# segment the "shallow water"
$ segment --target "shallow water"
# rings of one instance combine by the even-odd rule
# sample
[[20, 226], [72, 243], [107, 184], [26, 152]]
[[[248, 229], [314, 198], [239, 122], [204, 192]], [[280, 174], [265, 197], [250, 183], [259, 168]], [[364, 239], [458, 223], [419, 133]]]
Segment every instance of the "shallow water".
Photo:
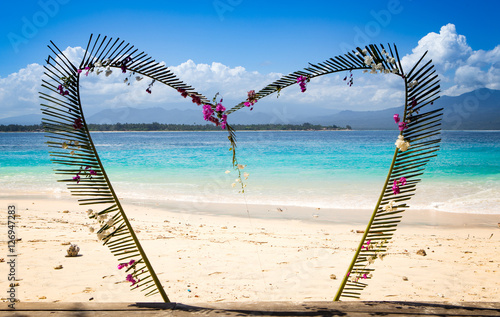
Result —
[[[248, 165], [244, 170], [249, 173], [245, 196], [238, 193], [238, 188], [230, 187], [237, 177], [235, 170], [225, 175], [225, 170], [231, 170], [231, 156], [226, 132], [93, 132], [92, 136], [109, 177], [118, 195], [129, 199], [158, 202], [175, 201], [234, 203], [269, 204], [280, 206], [304, 206], [320, 208], [353, 209], [373, 209], [382, 188], [394, 150], [394, 144], [398, 131], [268, 131], [264, 132], [237, 132], [239, 163]], [[500, 214], [500, 131], [444, 131], [438, 157], [431, 160], [414, 197], [409, 203], [412, 209], [430, 209], [454, 212]], [[49, 195], [69, 195], [64, 184], [56, 182], [57, 178], [52, 169], [58, 167], [50, 162], [49, 149], [44, 143], [47, 139], [42, 133], [0, 133], [0, 185], [5, 195], [14, 192], [42, 192]]]

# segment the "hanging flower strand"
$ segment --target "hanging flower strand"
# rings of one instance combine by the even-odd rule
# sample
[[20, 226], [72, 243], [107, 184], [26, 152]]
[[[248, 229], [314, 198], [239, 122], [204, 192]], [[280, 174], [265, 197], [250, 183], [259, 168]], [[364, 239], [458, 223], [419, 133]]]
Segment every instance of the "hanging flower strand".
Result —
[[349, 70], [349, 75], [346, 75], [343, 80], [344, 81], [346, 81], [346, 83], [350, 88], [353, 84], [353, 77], [352, 70], [353, 69]]
[[122, 71], [122, 73], [126, 73], [127, 69], [127, 64], [132, 61], [132, 58], [129, 56], [125, 58], [121, 63], [120, 67]]
[[154, 78], [150, 84], [149, 84], [147, 89], [146, 90], [147, 93], [151, 94], [152, 90], [151, 92], [151, 89], [155, 82], [155, 80]]

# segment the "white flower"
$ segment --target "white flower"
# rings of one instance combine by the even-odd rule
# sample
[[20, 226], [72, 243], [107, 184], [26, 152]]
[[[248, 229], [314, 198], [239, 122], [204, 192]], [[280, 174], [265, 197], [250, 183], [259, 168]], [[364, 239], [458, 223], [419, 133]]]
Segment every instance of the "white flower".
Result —
[[232, 171], [227, 170], [226, 169], [225, 174], [228, 174]]
[[399, 135], [398, 138], [398, 139], [395, 143], [396, 147], [402, 151], [404, 152], [405, 151], [410, 147], [410, 143], [409, 142], [404, 140], [403, 136]]
[[364, 61], [364, 62], [367, 66], [371, 65], [371, 64], [373, 61], [373, 57], [371, 56], [365, 56]]
[[111, 62], [110, 58], [108, 58], [104, 61], [104, 65], [105, 63], [106, 65], [110, 63]]
[[384, 211], [388, 211], [389, 212], [397, 210], [397, 207], [394, 207], [395, 202], [396, 201], [392, 200], [388, 202], [383, 208]]
[[92, 234], [94, 232], [94, 228], [93, 227], [89, 227], [89, 230]]
[[105, 233], [103, 232], [101, 232], [97, 234], [97, 236], [98, 240], [102, 240], [105, 236]]
[[234, 188], [236, 185], [236, 183], [232, 183], [231, 186]]
[[398, 73], [398, 69], [396, 68], [395, 68], [391, 71], [393, 74], [397, 74]]
[[73, 141], [73, 142], [75, 146], [79, 145], [79, 141]]
[[377, 72], [373, 67], [369, 73], [372, 74], [376, 74]]
[[234, 179], [236, 180], [234, 181], [238, 183], [242, 181], [241, 180], [240, 178], [236, 178], [238, 179]]
[[388, 57], [387, 61], [389, 62], [387, 63], [395, 64], [395, 58], [393, 57]]
[[112, 71], [109, 66], [106, 68], [105, 76], [108, 77], [112, 74]]
[[245, 168], [246, 166], [247, 165], [237, 164], [237, 168], [241, 170]]
[[360, 52], [355, 52], [355, 56], [356, 54], [358, 57], [359, 53]]
[[105, 223], [110, 227], [112, 227], [114, 223], [114, 220], [115, 219], [111, 218]]
[[368, 52], [367, 49], [363, 49], [362, 51], [364, 55], [365, 53], [365, 56]]
[[368, 73], [370, 71], [366, 70], [363, 70], [363, 73]]
[[75, 153], [76, 152], [72, 151], [71, 150], [70, 155], [74, 155]]
[[65, 142], [62, 143], [62, 148], [65, 149], [69, 148], [68, 147], [68, 144]]
[[384, 73], [386, 74], [390, 73], [390, 70], [388, 69], [384, 69]]
[[375, 69], [380, 70], [384, 69], [384, 67], [382, 63], [378, 63], [377, 65], [376, 63]]
[[89, 215], [91, 215], [93, 212], [93, 210], [91, 209], [89, 209], [85, 212]]
[[102, 70], [98, 69], [96, 71], [97, 76], [98, 75], [103, 72]]
[[408, 84], [409, 88], [412, 88], [418, 84], [418, 82], [419, 81], [415, 80], [413, 81]]
[[97, 67], [102, 67], [102, 62], [99, 61], [95, 63], [94, 66]]
[[244, 179], [248, 179], [249, 173], [245, 172], [243, 176], [246, 178]]

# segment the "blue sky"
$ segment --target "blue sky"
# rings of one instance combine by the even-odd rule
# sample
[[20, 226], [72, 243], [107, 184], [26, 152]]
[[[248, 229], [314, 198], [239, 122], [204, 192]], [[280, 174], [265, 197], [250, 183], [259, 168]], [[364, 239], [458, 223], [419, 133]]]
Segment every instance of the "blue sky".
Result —
[[[232, 0], [184, 1], [102, 1], [42, 0], [21, 2], [2, 1], [0, 5], [2, 34], [0, 45], [2, 59], [0, 70], [0, 107], [5, 109], [0, 117], [33, 112], [38, 106], [28, 105], [34, 98], [15, 99], [16, 94], [8, 92], [14, 89], [36, 92], [31, 85], [39, 79], [39, 71], [36, 65], [42, 65], [49, 52], [47, 45], [51, 39], [61, 48], [85, 46], [90, 33], [119, 37], [133, 44], [159, 61], [178, 68], [179, 76], [190, 84], [194, 83], [208, 88], [207, 96], [219, 90], [215, 83], [211, 86], [200, 77], [183, 76], [182, 70], [200, 70], [200, 65], [209, 65], [209, 77], [225, 66], [226, 72], [236, 72], [243, 76], [261, 75], [254, 81], [265, 85], [276, 73], [284, 74], [306, 67], [308, 62], [318, 62], [343, 53], [345, 48], [372, 43], [396, 43], [402, 55], [418, 54], [423, 49], [431, 50], [429, 55], [441, 65], [435, 65], [443, 76], [443, 90], [445, 94], [456, 95], [482, 86], [497, 89], [495, 81], [500, 74], [500, 38], [497, 33], [500, 1], [471, 2], [467, 1], [266, 1]], [[353, 109], [365, 109], [360, 100], [337, 95], [339, 100], [329, 108], [340, 110], [348, 106]], [[375, 108], [391, 107], [398, 93], [389, 92], [393, 98], [386, 98], [387, 102], [371, 100]], [[364, 87], [369, 91], [370, 81], [360, 74], [353, 90]], [[144, 107], [153, 104], [169, 107], [165, 101], [168, 94], [161, 98], [138, 104]], [[234, 78], [235, 91], [257, 89], [262, 87], [240, 87]], [[327, 107], [324, 100], [314, 98], [315, 106]], [[476, 79], [469, 76], [479, 70], [485, 73]], [[290, 95], [289, 102], [301, 104], [301, 100]], [[319, 82], [317, 89], [335, 79]], [[178, 102], [174, 100], [170, 107], [179, 107]], [[34, 76], [32, 80], [23, 80], [23, 76]], [[231, 101], [231, 91], [224, 91]], [[432, 41], [448, 44], [435, 45]], [[89, 98], [92, 108], [93, 99]]]

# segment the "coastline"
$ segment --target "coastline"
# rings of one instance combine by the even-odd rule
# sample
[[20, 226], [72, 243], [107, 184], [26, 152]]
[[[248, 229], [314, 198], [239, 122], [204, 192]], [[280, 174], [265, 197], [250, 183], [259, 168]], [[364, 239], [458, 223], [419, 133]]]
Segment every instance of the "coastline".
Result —
[[[253, 208], [247, 215], [245, 205], [207, 204], [198, 211], [182, 203], [139, 205], [125, 201], [124, 208], [144, 248], [171, 300], [185, 303], [229, 301], [303, 301], [332, 299], [361, 236], [354, 231], [365, 229], [367, 218], [351, 211], [340, 213], [335, 221], [322, 221], [321, 215], [308, 221], [284, 218], [292, 210], [262, 212], [279, 214], [281, 218], [265, 219], [257, 217], [257, 210]], [[500, 232], [498, 215], [470, 215], [425, 211], [408, 210], [391, 243], [386, 257], [374, 263], [375, 275], [361, 295], [361, 300], [406, 300], [458, 302], [463, 301], [496, 301], [500, 295], [500, 281], [497, 277], [500, 269]], [[93, 301], [161, 301], [160, 297], [144, 297], [139, 291], [130, 291], [124, 275], [116, 267], [118, 262], [88, 229], [94, 222], [86, 217], [86, 206], [79, 206], [74, 199], [45, 199], [41, 196], [0, 197], [2, 210], [12, 203], [16, 204], [20, 217], [16, 220], [18, 228], [19, 278], [18, 297], [21, 301], [62, 302]], [[80, 257], [71, 258], [65, 257], [69, 242], [75, 243], [81, 248]], [[214, 215], [221, 208], [231, 211], [234, 215]], [[7, 274], [5, 262], [0, 264], [0, 274]], [[420, 249], [426, 250], [426, 257], [415, 253]], [[6, 217], [0, 222], [5, 226]], [[55, 270], [61, 264], [63, 269]]]

